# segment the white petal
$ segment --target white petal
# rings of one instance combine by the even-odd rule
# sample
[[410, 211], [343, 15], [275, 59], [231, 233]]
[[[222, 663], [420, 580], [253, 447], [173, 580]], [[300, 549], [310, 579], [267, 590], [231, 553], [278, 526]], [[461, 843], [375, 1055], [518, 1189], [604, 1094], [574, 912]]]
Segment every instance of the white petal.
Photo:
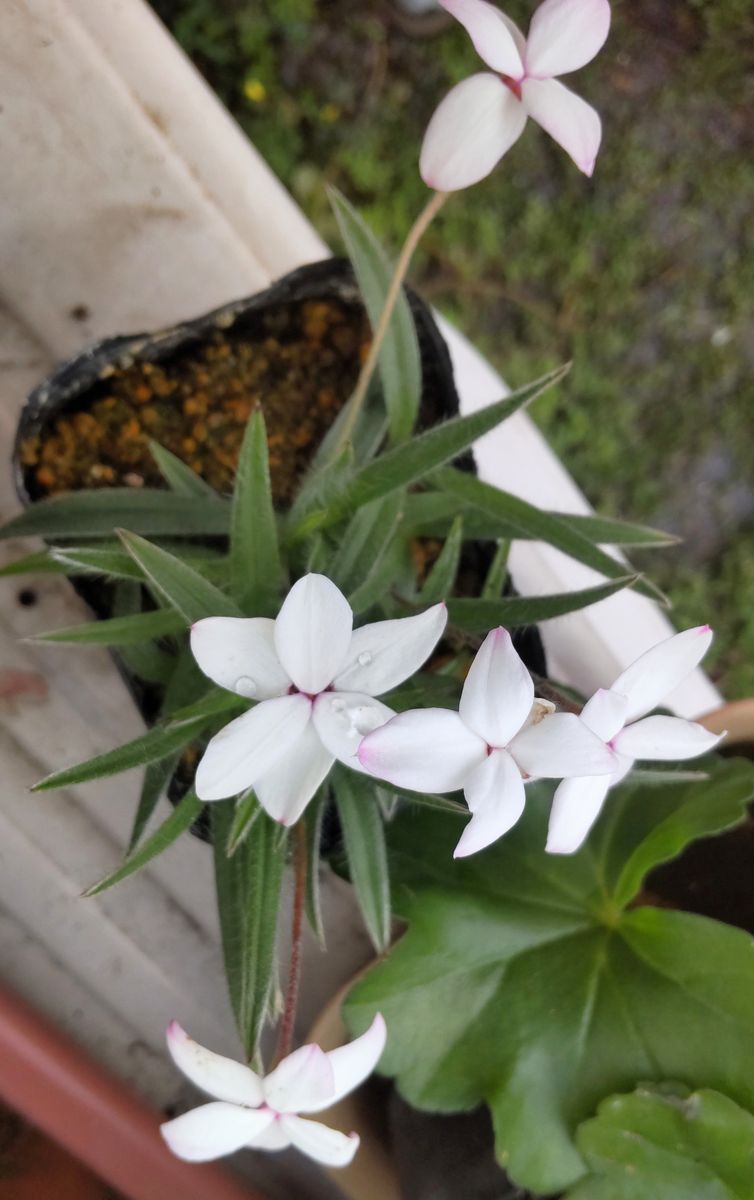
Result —
[[291, 682], [279, 661], [274, 644], [274, 621], [267, 618], [239, 618], [213, 617], [198, 621], [191, 628], [191, 650], [202, 672], [221, 687], [253, 700], [263, 700], [286, 694]]
[[357, 755], [367, 771], [398, 786], [422, 792], [447, 792], [461, 788], [474, 768], [484, 761], [487, 751], [485, 742], [468, 728], [457, 713], [445, 709], [430, 708], [421, 710], [412, 710], [399, 715], [363, 739]]
[[473, 772], [464, 789], [466, 800], [473, 815], [471, 820], [465, 828], [454, 852], [454, 857], [464, 857], [477, 852], [498, 839], [516, 823], [524, 811], [525, 803], [525, 788], [519, 769], [509, 753], [505, 751], [493, 751], [481, 765]]
[[440, 639], [447, 622], [447, 608], [441, 603], [416, 616], [372, 623], [354, 631], [345, 664], [332, 681], [337, 690], [366, 693], [373, 696], [381, 695], [409, 678], [426, 660]]
[[595, 109], [585, 101], [556, 80], [541, 80], [525, 79], [522, 85], [523, 103], [528, 113], [569, 155], [581, 171], [588, 176], [592, 176], [601, 141], [601, 120]]
[[581, 719], [588, 728], [604, 741], [609, 742], [623, 726], [627, 718], [628, 702], [626, 696], [613, 689], [599, 689], [585, 705], [580, 715]]
[[280, 1119], [274, 1113], [274, 1121], [248, 1141], [245, 1145], [251, 1149], [275, 1152], [283, 1150], [290, 1146], [290, 1139], [283, 1127]]
[[190, 1162], [200, 1162], [209, 1161], [237, 1151], [274, 1121], [274, 1114], [266, 1109], [251, 1109], [224, 1102], [214, 1102], [195, 1109], [160, 1126], [160, 1133], [171, 1151], [178, 1157]]
[[515, 649], [509, 633], [500, 626], [488, 634], [471, 665], [463, 688], [459, 709], [462, 720], [491, 746], [504, 748], [522, 727], [531, 710], [534, 697], [534, 687], [528, 671]]
[[613, 781], [610, 776], [576, 778], [563, 780], [556, 790], [550, 815], [546, 848], [548, 853], [573, 854], [582, 844], [597, 818], [602, 808], [609, 789]]
[[550, 778], [612, 774], [617, 765], [615, 755], [576, 715], [568, 713], [555, 713], [544, 717], [539, 723], [527, 727], [511, 741], [509, 750], [520, 768], [530, 776]]
[[606, 41], [610, 26], [611, 14], [609, 0], [544, 0], [533, 15], [527, 39], [526, 58], [527, 74], [539, 78], [549, 78], [579, 69], [594, 58]]
[[642, 655], [622, 673], [614, 683], [611, 689], [628, 697], [627, 721], [632, 721], [652, 710], [681, 683], [701, 661], [711, 644], [713, 633], [709, 626], [703, 625], [674, 635], [651, 648]]
[[317, 574], [310, 574], [298, 580], [287, 595], [275, 623], [274, 640], [279, 659], [295, 684], [301, 691], [314, 695], [329, 685], [344, 663], [351, 639], [353, 615], [349, 604], [338, 588], [327, 577]]
[[631, 758], [652, 761], [672, 761], [694, 758], [712, 749], [724, 735], [712, 734], [699, 724], [679, 718], [663, 716], [651, 716], [626, 727], [613, 741], [618, 752]]
[[270, 817], [286, 826], [293, 825], [299, 818], [331, 768], [334, 757], [323, 745], [312, 721], [309, 721], [295, 742], [291, 743], [283, 757], [269, 770], [256, 780], [254, 787], [258, 800]]
[[208, 1050], [191, 1038], [174, 1019], [168, 1027], [167, 1034], [168, 1049], [175, 1064], [192, 1083], [216, 1099], [250, 1107], [257, 1107], [264, 1099], [261, 1079], [248, 1066]]
[[356, 1132], [348, 1135], [316, 1122], [296, 1116], [282, 1116], [280, 1121], [292, 1144], [300, 1151], [320, 1164], [331, 1167], [344, 1167], [350, 1164], [358, 1148], [360, 1139]]
[[361, 772], [365, 770], [358, 758], [358, 751], [363, 737], [383, 725], [395, 715], [394, 711], [370, 695], [338, 691], [319, 694], [314, 704], [313, 713], [314, 726], [322, 743], [330, 754], [351, 768]]
[[278, 1113], [294, 1113], [326, 1107], [332, 1100], [334, 1093], [334, 1073], [327, 1055], [317, 1044], [307, 1044], [288, 1055], [265, 1079], [263, 1084], [266, 1102]]
[[515, 37], [511, 29], [511, 22], [493, 5], [483, 0], [440, 0], [441, 5], [462, 24], [468, 33], [477, 52], [485, 63], [493, 70], [517, 80], [524, 74], [524, 66]]
[[335, 1103], [358, 1087], [374, 1070], [383, 1052], [386, 1040], [386, 1026], [381, 1014], [377, 1014], [368, 1030], [349, 1043], [327, 1053], [334, 1080], [334, 1091], [327, 1103], [317, 1107], [309, 1106], [300, 1106], [299, 1111], [308, 1112], [316, 1112]]
[[196, 775], [196, 790], [199, 798], [205, 801], [221, 799], [235, 795], [252, 786], [283, 757], [288, 754], [310, 720], [311, 702], [304, 696], [297, 694], [264, 701], [228, 724], [211, 739], [199, 764]]
[[481, 73], [470, 77], [456, 86], [445, 96], [431, 118], [424, 137], [420, 158], [420, 173], [427, 185], [439, 191], [453, 191], [468, 187], [486, 177], [505, 153], [519, 138], [526, 122], [526, 113], [523, 105], [497, 76]]

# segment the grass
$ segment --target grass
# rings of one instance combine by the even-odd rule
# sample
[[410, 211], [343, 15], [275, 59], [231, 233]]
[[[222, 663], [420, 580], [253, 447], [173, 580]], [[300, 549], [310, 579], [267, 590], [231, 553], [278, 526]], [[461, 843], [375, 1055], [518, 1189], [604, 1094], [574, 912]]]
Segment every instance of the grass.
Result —
[[[533, 124], [490, 180], [451, 199], [427, 238], [413, 271], [422, 291], [473, 337], [514, 387], [568, 357], [576, 364], [566, 385], [540, 402], [534, 416], [581, 486], [602, 512], [659, 523], [685, 537], [680, 549], [648, 560], [655, 579], [672, 597], [679, 626], [711, 619], [718, 632], [710, 667], [728, 696], [754, 694], [754, 393], [751, 376], [754, 359], [754, 226], [749, 215], [754, 186], [754, 10], [749, 0], [622, 0], [606, 51], [572, 82], [603, 114], [606, 141], [592, 182], [586, 180]], [[386, 0], [358, 7], [345, 0], [155, 0], [155, 6], [243, 127], [329, 241], [338, 241], [322, 185], [333, 181], [354, 201], [388, 244], [397, 246], [427, 194], [415, 169], [419, 140], [431, 110], [450, 84], [480, 67], [466, 35], [451, 23], [434, 36], [411, 36]], [[524, 25], [532, 4], [511, 0], [506, 10]]]

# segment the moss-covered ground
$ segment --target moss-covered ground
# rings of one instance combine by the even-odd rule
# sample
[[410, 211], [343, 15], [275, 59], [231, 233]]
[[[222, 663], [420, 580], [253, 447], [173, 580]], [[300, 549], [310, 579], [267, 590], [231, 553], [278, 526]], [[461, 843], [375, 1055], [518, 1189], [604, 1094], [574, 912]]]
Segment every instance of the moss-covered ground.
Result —
[[[514, 386], [570, 357], [575, 365], [565, 385], [540, 401], [534, 415], [589, 497], [605, 513], [652, 521], [683, 535], [683, 546], [644, 563], [673, 599], [679, 626], [709, 619], [719, 632], [710, 666], [729, 697], [754, 693], [754, 217], [754, 6], [750, 0], [617, 0], [612, 35], [600, 58], [571, 81], [604, 115], [605, 145], [590, 183], [533, 124], [490, 180], [451, 199], [428, 235], [413, 274], [425, 295], [460, 323]], [[480, 68], [467, 37], [442, 14], [409, 20], [387, 0], [357, 5], [341, 0], [154, 0], [156, 9], [324, 235], [337, 242], [322, 185], [333, 181], [357, 204], [385, 242], [396, 248], [426, 195], [416, 169], [418, 144], [433, 107], [451, 83]], [[525, 26], [531, 0], [509, 0], [506, 10]]]

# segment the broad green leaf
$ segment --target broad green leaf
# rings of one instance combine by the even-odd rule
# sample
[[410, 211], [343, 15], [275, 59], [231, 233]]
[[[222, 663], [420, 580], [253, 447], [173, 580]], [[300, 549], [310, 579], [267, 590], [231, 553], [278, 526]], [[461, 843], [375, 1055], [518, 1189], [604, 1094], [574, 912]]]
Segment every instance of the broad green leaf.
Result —
[[141, 869], [165, 850], [183, 833], [189, 829], [201, 813], [203, 804], [196, 796], [192, 788], [183, 798], [159, 827], [140, 847], [129, 854], [120, 867], [86, 890], [84, 895], [88, 897], [96, 895], [115, 885]]
[[185, 497], [196, 497], [204, 500], [217, 501], [218, 495], [214, 489], [184, 462], [170, 451], [155, 441], [150, 441], [149, 446], [150, 452], [159, 470], [172, 492]]
[[235, 809], [226, 847], [226, 853], [228, 857], [232, 856], [249, 835], [263, 810], [253, 791], [249, 791], [237, 800]]
[[146, 577], [170, 605], [190, 624], [202, 618], [212, 616], [242, 616], [241, 610], [231, 599], [182, 560], [130, 531], [120, 531], [120, 537], [127, 551], [138, 564]]
[[142, 535], [206, 536], [228, 534], [230, 509], [226, 501], [219, 499], [192, 498], [159, 489], [102, 488], [65, 494], [38, 501], [0, 528], [0, 538], [37, 535], [47, 538], [74, 537], [78, 538], [109, 537], [116, 528], [126, 528]]
[[112, 750], [96, 756], [80, 764], [57, 771], [32, 786], [32, 792], [45, 791], [79, 784], [113, 775], [166, 757], [191, 742], [209, 723], [207, 716], [200, 716], [193, 719], [180, 720], [157, 726], [144, 734]]
[[508, 573], [507, 566], [511, 544], [510, 539], [500, 539], [483, 585], [481, 595], [481, 600], [496, 600], [501, 597]]
[[133, 821], [127, 852], [127, 859], [140, 841], [146, 827], [158, 803], [165, 793], [180, 759], [180, 753], [175, 753], [164, 758], [147, 764], [144, 774], [138, 806]]
[[[376, 966], [352, 992], [345, 1008], [352, 1031], [360, 1032], [379, 1008], [391, 1032], [381, 1070], [396, 1077], [401, 1093], [414, 1105], [443, 1112], [470, 1108], [485, 1099], [492, 1111], [498, 1157], [516, 1183], [537, 1193], [559, 1192], [585, 1174], [583, 1161], [574, 1142], [575, 1129], [606, 1096], [648, 1080], [681, 1079], [719, 1089], [749, 1109], [754, 1103], [754, 956], [751, 938], [740, 930], [682, 912], [629, 905], [634, 898], [621, 881], [625, 861], [635, 854], [647, 870], [701, 831], [702, 822], [688, 816], [703, 806], [707, 813], [706, 833], [717, 833], [740, 820], [754, 788], [754, 766], [740, 761], [709, 760], [708, 782], [655, 788], [626, 784], [614, 790], [585, 847], [572, 857], [544, 854], [550, 785], [531, 784], [525, 816], [509, 834], [484, 852], [463, 861], [451, 858], [461, 823], [448, 816], [423, 812], [399, 815], [389, 826], [390, 861], [397, 910], [409, 927], [385, 963]], [[655, 828], [677, 821], [678, 835], [656, 842]]]
[[[559, 517], [546, 513], [518, 497], [483, 482], [471, 474], [447, 467], [435, 473], [433, 481], [457, 499], [475, 506], [490, 516], [499, 516], [519, 530], [524, 530], [530, 536], [554, 546], [575, 559], [613, 579], [626, 576], [626, 565], [608, 555]], [[659, 589], [637, 577], [636, 590], [655, 599], [665, 600]]]
[[333, 786], [342, 829], [349, 876], [354, 887], [367, 930], [378, 953], [383, 953], [389, 945], [391, 928], [390, 887], [384, 829], [373, 781], [358, 773], [339, 769], [333, 776]]
[[256, 1059], [260, 1035], [271, 1010], [275, 988], [275, 949], [279, 912], [281, 887], [287, 849], [287, 832], [263, 814], [255, 822], [250, 837], [244, 841], [232, 857], [228, 858], [225, 851], [234, 816], [235, 801], [224, 801], [211, 804], [216, 885], [225, 965], [231, 1001], [242, 1042], [249, 1060]]
[[420, 594], [422, 604], [430, 605], [446, 599], [451, 595], [460, 562], [463, 545], [463, 519], [460, 515], [454, 520], [439, 556], [433, 565], [425, 581]]
[[[391, 443], [404, 442], [411, 435], [418, 412], [422, 383], [421, 360], [417, 335], [409, 305], [402, 290], [395, 306], [379, 356], [379, 369], [388, 417]], [[339, 191], [330, 186], [328, 194], [348, 255], [354, 268], [359, 287], [373, 330], [380, 318], [392, 276], [392, 269], [384, 252], [371, 231], [357, 212]]]
[[470, 415], [451, 419], [419, 435], [406, 444], [394, 448], [352, 474], [328, 505], [306, 516], [290, 533], [293, 538], [305, 536], [318, 529], [332, 525], [359, 507], [419, 480], [459, 455], [479, 438], [504, 421], [562, 379], [569, 367], [561, 367], [499, 401]]
[[635, 583], [638, 575], [624, 575], [616, 578], [607, 583], [576, 591], [531, 597], [504, 597], [497, 600], [452, 599], [448, 600], [448, 614], [450, 623], [468, 632], [486, 633], [490, 629], [500, 625], [511, 627], [539, 623], [592, 605]]
[[243, 611], [255, 616], [269, 616], [277, 611], [282, 580], [282, 567], [279, 554], [276, 521], [271, 490], [266, 429], [261, 409], [256, 408], [247, 424], [239, 459], [231, 508], [230, 559], [230, 581], [231, 593]]
[[177, 611], [166, 609], [95, 621], [35, 635], [27, 640], [38, 642], [89, 644], [108, 646], [126, 646], [186, 630], [186, 621]]
[[322, 869], [321, 858], [321, 837], [325, 810], [329, 802], [329, 789], [322, 788], [306, 808], [303, 819], [306, 827], [307, 853], [307, 865], [305, 910], [308, 922], [322, 949], [326, 949], [325, 933], [321, 907], [321, 897], [320, 878]]
[[580, 1126], [577, 1137], [578, 1146], [591, 1171], [589, 1176], [569, 1190], [565, 1200], [750, 1200], [754, 1195], [754, 1115], [721, 1093], [705, 1088], [695, 1092], [677, 1085], [660, 1089], [643, 1086], [631, 1094], [613, 1096], [601, 1104], [596, 1117]]

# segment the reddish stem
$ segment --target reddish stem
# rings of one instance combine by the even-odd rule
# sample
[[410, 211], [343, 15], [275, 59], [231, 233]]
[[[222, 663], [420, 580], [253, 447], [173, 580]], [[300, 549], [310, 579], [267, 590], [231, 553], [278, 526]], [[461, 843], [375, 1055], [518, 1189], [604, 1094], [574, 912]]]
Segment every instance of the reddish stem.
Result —
[[295, 827], [294, 866], [294, 889], [290, 960], [283, 1012], [280, 1022], [277, 1048], [274, 1061], [275, 1066], [292, 1051], [297, 1003], [301, 976], [302, 956], [302, 939], [307, 877], [307, 844], [305, 822], [299, 819]]

